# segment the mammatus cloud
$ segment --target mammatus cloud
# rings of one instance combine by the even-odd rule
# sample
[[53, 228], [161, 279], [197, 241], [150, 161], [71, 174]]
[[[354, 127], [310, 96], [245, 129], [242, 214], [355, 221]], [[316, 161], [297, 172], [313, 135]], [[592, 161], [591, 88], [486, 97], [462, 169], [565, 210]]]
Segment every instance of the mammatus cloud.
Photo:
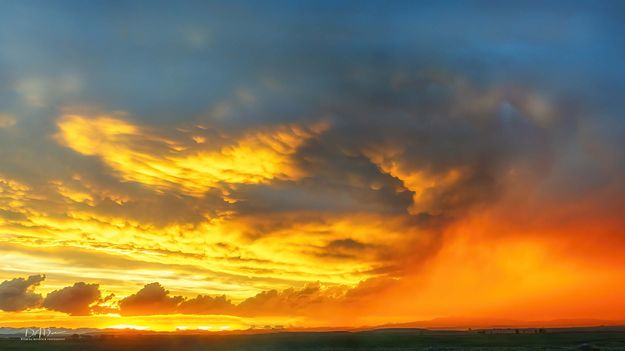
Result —
[[34, 292], [34, 288], [40, 284], [46, 277], [42, 275], [31, 275], [27, 279], [21, 278], [17, 278], [0, 283], [0, 309], [6, 311], [20, 311], [40, 306], [43, 297], [39, 294]]
[[98, 284], [89, 284], [82, 282], [78, 282], [73, 285], [61, 289], [50, 292], [43, 301], [42, 306], [50, 310], [54, 310], [67, 313], [71, 315], [87, 315], [91, 313], [91, 308], [90, 306], [99, 301], [101, 297], [101, 295]]

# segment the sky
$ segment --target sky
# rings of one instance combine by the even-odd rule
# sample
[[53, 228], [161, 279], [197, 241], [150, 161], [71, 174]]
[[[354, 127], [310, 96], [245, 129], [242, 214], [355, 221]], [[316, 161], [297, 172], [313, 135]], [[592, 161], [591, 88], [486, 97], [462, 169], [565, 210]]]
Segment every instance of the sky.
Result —
[[154, 330], [199, 329], [214, 330], [265, 327], [352, 327], [434, 320], [468, 321], [505, 319], [521, 321], [625, 321], [625, 232], [625, 124], [622, 110], [625, 87], [625, 7], [618, 1], [491, 2], [487, 1], [214, 1], [8, 1], [0, 12], [0, 326], [130, 327]]

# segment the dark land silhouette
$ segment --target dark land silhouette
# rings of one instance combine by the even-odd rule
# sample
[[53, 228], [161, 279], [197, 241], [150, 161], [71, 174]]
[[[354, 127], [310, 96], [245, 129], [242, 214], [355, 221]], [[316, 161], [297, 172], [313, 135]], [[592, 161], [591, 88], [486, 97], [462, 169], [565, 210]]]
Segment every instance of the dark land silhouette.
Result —
[[245, 334], [221, 334], [189, 331], [181, 333], [167, 333], [127, 331], [90, 333], [63, 335], [64, 340], [47, 341], [43, 340], [22, 340], [20, 335], [5, 335], [0, 340], [0, 351], [21, 350], [72, 351], [104, 350], [127, 351], [200, 351], [208, 350], [231, 351], [340, 350], [503, 350], [625, 350], [625, 327], [593, 327], [591, 328], [522, 328], [480, 329], [461, 331], [405, 328], [382, 329], [362, 331], [304, 332], [260, 332]]

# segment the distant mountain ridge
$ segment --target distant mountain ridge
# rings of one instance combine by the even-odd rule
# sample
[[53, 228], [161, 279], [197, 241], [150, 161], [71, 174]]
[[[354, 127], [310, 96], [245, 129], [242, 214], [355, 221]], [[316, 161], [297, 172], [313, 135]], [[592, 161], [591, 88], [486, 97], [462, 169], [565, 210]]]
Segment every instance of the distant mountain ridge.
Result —
[[546, 320], [528, 321], [509, 319], [498, 319], [494, 318], [490, 319], [456, 318], [437, 318], [431, 320], [417, 321], [401, 323], [395, 323], [385, 324], [369, 328], [362, 328], [363, 330], [370, 329], [414, 328], [437, 329], [460, 329], [501, 328], [569, 328], [586, 327], [609, 326], [625, 326], [625, 321], [593, 319], [560, 319]]

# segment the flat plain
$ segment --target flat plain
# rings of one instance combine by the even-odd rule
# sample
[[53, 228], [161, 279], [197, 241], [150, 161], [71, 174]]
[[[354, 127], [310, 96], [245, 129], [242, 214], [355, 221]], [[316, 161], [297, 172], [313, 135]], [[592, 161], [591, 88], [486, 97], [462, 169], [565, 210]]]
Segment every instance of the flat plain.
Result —
[[464, 350], [509, 350], [625, 350], [625, 331], [578, 331], [546, 330], [541, 332], [515, 331], [435, 331], [415, 329], [387, 330], [389, 329], [357, 332], [282, 332], [248, 335], [244, 334], [228, 335], [158, 333], [152, 334], [126, 334], [72, 335], [60, 341], [27, 341], [16, 338], [0, 338], [0, 351], [25, 350], [70, 351], [106, 350], [125, 351], [203, 351], [207, 350], [226, 351], [273, 351], [296, 350], [306, 351], [393, 350], [445, 350], [449, 351]]

